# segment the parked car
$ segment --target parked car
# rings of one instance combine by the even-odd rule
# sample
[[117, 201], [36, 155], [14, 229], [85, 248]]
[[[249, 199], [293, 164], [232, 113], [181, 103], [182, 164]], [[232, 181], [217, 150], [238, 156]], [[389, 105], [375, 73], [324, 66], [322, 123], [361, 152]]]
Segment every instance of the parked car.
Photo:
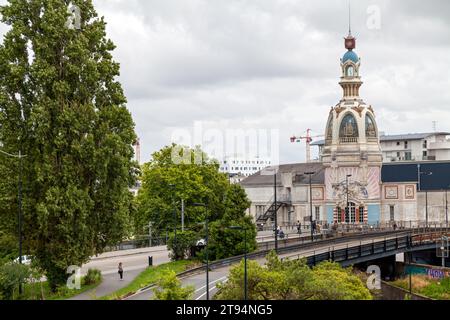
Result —
[[[25, 256], [22, 256], [22, 264], [29, 265], [31, 264], [32, 260], [32, 256], [27, 255], [23, 255]], [[20, 261], [20, 257], [17, 257], [14, 261], [15, 263], [19, 263]]]

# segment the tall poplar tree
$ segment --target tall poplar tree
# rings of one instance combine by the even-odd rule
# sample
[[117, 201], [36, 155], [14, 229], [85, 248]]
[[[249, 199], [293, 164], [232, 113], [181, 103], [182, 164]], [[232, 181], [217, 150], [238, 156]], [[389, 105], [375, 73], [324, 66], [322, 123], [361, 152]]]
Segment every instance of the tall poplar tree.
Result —
[[[67, 280], [66, 268], [71, 265], [80, 265], [86, 262], [90, 256], [102, 252], [107, 245], [115, 244], [122, 239], [130, 220], [131, 195], [128, 188], [134, 184], [136, 167], [133, 157], [133, 144], [136, 139], [132, 117], [126, 107], [126, 99], [117, 77], [119, 73], [119, 64], [114, 61], [111, 53], [116, 47], [106, 36], [104, 19], [98, 17], [91, 0], [9, 0], [5, 6], [0, 7], [2, 22], [10, 26], [0, 47], [0, 139], [4, 151], [15, 154], [20, 151], [27, 156], [23, 161], [23, 203], [24, 221], [23, 236], [26, 253], [34, 255], [38, 263], [45, 271], [53, 289]], [[17, 187], [19, 160], [11, 158], [3, 158], [0, 162], [1, 189], [0, 220], [15, 221], [9, 228], [16, 235]], [[73, 8], [74, 16], [68, 11]]]

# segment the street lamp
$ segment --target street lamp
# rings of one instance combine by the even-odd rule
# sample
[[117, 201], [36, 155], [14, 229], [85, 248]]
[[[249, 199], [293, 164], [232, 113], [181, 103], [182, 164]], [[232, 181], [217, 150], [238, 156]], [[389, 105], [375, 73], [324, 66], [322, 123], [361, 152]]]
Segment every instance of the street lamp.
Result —
[[240, 230], [244, 230], [244, 242], [245, 246], [244, 261], [244, 300], [247, 301], [248, 299], [248, 284], [247, 265], [247, 229], [240, 226], [230, 226], [229, 229]]
[[206, 299], [209, 300], [209, 266], [208, 249], [208, 245], [209, 241], [208, 236], [209, 232], [208, 231], [208, 222], [207, 205], [203, 203], [193, 203], [192, 206], [197, 207], [203, 207], [205, 210], [205, 226], [206, 230], [205, 243], [206, 266]]
[[[7, 152], [0, 150], [0, 153], [9, 157], [15, 158], [19, 159], [19, 167], [18, 190], [18, 200], [19, 204], [18, 217], [18, 223], [19, 257], [19, 263], [22, 264], [22, 209], [22, 159], [28, 156], [22, 155], [22, 151], [20, 149], [18, 155], [11, 154]], [[20, 281], [19, 286], [19, 294], [23, 293], [22, 283]]]
[[277, 171], [274, 167], [273, 171], [274, 169], [274, 214], [275, 232], [275, 252], [278, 252], [278, 228], [277, 209]]
[[169, 187], [170, 187], [172, 191], [171, 195], [172, 199], [173, 212], [174, 228], [174, 242], [175, 248], [177, 245], [177, 223], [176, 210], [174, 196], [174, 192], [175, 184], [170, 184]]
[[[421, 166], [422, 165], [418, 164], [418, 176], [419, 180], [418, 183], [419, 191], [421, 191], [421, 175], [430, 176], [433, 174], [431, 171], [425, 172], [423, 172], [420, 170]], [[428, 228], [428, 190], [429, 189], [425, 190], [426, 201], [425, 205], [426, 213], [426, 228]]]
[[313, 222], [313, 218], [312, 199], [312, 175], [316, 174], [314, 173], [316, 172], [306, 172], [305, 175], [309, 175], [309, 186], [310, 204], [310, 220], [311, 236], [311, 240], [313, 243], [314, 239], [314, 235]]
[[353, 175], [350, 174], [346, 175], [346, 199], [345, 220], [346, 223], [351, 221], [350, 216], [349, 199], [349, 193], [348, 182], [348, 178], [353, 177], [351, 176]]

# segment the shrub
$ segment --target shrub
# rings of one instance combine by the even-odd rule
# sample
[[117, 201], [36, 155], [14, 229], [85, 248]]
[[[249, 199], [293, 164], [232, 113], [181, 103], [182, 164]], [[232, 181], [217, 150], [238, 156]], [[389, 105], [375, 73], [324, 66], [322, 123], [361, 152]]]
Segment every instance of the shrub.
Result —
[[12, 300], [19, 287], [19, 283], [24, 283], [31, 275], [31, 271], [29, 266], [23, 264], [11, 263], [7, 263], [0, 267], [0, 294], [1, 298], [5, 300]]
[[170, 258], [175, 261], [178, 260], [182, 260], [186, 258], [189, 258], [191, 253], [191, 249], [196, 245], [196, 241], [198, 237], [196, 233], [192, 231], [181, 231], [183, 232], [177, 232], [176, 242], [175, 239], [174, 234], [171, 234], [168, 240], [167, 246], [170, 251]]
[[191, 299], [195, 289], [191, 286], [183, 288], [181, 284], [174, 271], [170, 270], [165, 270], [160, 278], [157, 283], [157, 287], [154, 291], [155, 296], [155, 300], [189, 300]]
[[89, 269], [86, 275], [83, 279], [83, 284], [86, 285], [91, 285], [99, 283], [102, 279], [101, 271], [100, 271], [97, 269]]

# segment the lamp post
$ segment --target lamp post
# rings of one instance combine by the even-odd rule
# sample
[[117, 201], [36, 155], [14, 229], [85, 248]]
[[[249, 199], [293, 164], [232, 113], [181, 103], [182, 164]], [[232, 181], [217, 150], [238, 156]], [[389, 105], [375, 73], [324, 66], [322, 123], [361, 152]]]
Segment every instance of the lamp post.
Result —
[[313, 222], [313, 218], [312, 199], [312, 175], [316, 174], [314, 173], [316, 172], [307, 172], [304, 174], [309, 176], [309, 196], [310, 204], [310, 220], [311, 236], [311, 240], [313, 243], [314, 239], [314, 233]]
[[248, 284], [247, 265], [247, 229], [239, 226], [230, 226], [229, 229], [240, 230], [244, 230], [244, 243], [245, 247], [244, 260], [244, 300], [247, 301], [248, 299]]
[[275, 232], [275, 252], [278, 252], [278, 228], [277, 209], [277, 170], [274, 168], [274, 211], [275, 211], [274, 214]]
[[350, 222], [350, 216], [349, 199], [349, 193], [348, 182], [348, 178], [352, 177], [351, 173], [350, 175], [349, 173], [347, 176], [346, 174], [346, 205], [345, 214], [346, 214], [345, 218], [345, 222]]
[[448, 186], [445, 191], [445, 200], [446, 206], [445, 210], [446, 218], [446, 226], [448, 229], [448, 189], [450, 186]]
[[[18, 214], [18, 224], [19, 258], [19, 263], [22, 264], [22, 215], [23, 217], [22, 208], [22, 159], [28, 156], [22, 155], [22, 151], [20, 149], [18, 155], [11, 154], [7, 152], [0, 150], [0, 153], [9, 157], [15, 158], [19, 159], [19, 166], [18, 189], [18, 203], [19, 207]], [[19, 294], [23, 294], [23, 289], [21, 281], [19, 284]]]
[[175, 205], [174, 194], [175, 184], [170, 184], [169, 187], [170, 187], [172, 191], [171, 195], [172, 199], [173, 212], [174, 234], [174, 242], [175, 248], [177, 245], [177, 224], [176, 209]]
[[206, 266], [206, 300], [209, 300], [209, 266], [208, 249], [208, 245], [209, 241], [208, 236], [209, 233], [208, 228], [208, 220], [207, 205], [203, 203], [193, 203], [192, 205], [195, 207], [203, 207], [205, 210], [205, 227], [206, 231], [205, 242], [205, 246]]
[[[421, 191], [421, 177], [422, 175], [431, 176], [433, 173], [430, 171], [426, 172], [422, 172], [421, 170], [421, 166], [422, 165], [418, 164], [418, 183], [419, 191]], [[425, 190], [425, 200], [426, 222], [426, 228], [428, 228], [428, 190], [429, 189]]]

